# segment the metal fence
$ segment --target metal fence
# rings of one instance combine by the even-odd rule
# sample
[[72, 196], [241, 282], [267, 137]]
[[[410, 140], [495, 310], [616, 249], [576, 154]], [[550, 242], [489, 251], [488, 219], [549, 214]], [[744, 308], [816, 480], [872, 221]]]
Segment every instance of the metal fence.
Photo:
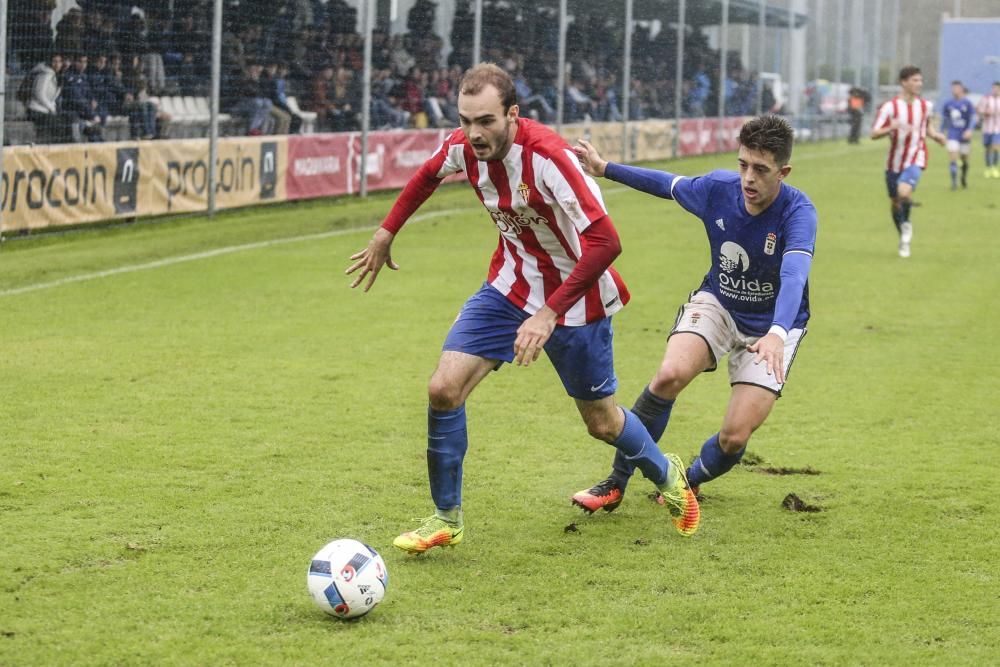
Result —
[[[370, 131], [457, 127], [457, 83], [464, 69], [484, 59], [500, 64], [515, 77], [522, 113], [554, 126], [614, 124], [620, 131], [615, 152], [626, 160], [636, 158], [634, 125], [653, 119], [681, 119], [739, 117], [766, 112], [786, 113], [804, 138], [842, 137], [848, 86], [876, 89], [894, 68], [895, 45], [880, 39], [883, 24], [899, 14], [898, 0], [395, 0], [12, 0], [0, 3], [0, 68], [6, 73], [0, 92], [0, 129], [6, 146], [51, 146], [119, 141], [200, 140], [208, 143], [205, 211], [214, 212], [219, 184], [219, 146], [224, 137], [359, 132], [360, 194], [367, 194]], [[16, 184], [5, 170], [3, 192], [5, 214]]]

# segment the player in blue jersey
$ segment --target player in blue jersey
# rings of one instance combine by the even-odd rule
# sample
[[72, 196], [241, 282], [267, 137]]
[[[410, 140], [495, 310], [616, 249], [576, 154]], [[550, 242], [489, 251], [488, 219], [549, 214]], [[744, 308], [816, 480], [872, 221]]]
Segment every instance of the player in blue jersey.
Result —
[[973, 104], [966, 96], [967, 90], [961, 81], [956, 80], [951, 83], [952, 98], [943, 105], [941, 112], [942, 116], [941, 132], [946, 135], [946, 147], [949, 154], [950, 162], [949, 166], [952, 191], [957, 189], [959, 172], [958, 161], [961, 160], [961, 188], [967, 188], [968, 157], [970, 152], [972, 133], [976, 123], [976, 113]]
[[[720, 431], [710, 436], [686, 472], [692, 490], [726, 473], [741, 460], [752, 433], [764, 423], [782, 389], [810, 317], [807, 281], [813, 256], [817, 226], [816, 209], [803, 193], [783, 182], [790, 171], [793, 130], [786, 120], [767, 114], [744, 123], [739, 136], [739, 172], [717, 171], [696, 178], [608, 162], [585, 140], [575, 149], [585, 171], [676, 202], [702, 221], [711, 247], [712, 265], [700, 286], [681, 308], [673, 328], [659, 369], [632, 407], [655, 440], [661, 439], [678, 395], [701, 372], [714, 370], [727, 353], [731, 395]], [[610, 511], [619, 506], [634, 468], [626, 456], [616, 456], [610, 477], [573, 496], [573, 503], [591, 512], [601, 508]]]

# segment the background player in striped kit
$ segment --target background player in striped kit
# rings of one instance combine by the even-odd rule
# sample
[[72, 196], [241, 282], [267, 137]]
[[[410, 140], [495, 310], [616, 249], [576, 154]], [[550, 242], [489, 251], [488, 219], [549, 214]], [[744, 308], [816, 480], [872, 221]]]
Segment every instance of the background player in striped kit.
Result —
[[879, 110], [870, 135], [873, 140], [889, 135], [890, 143], [885, 174], [893, 221], [899, 234], [899, 256], [910, 257], [913, 228], [910, 218], [912, 195], [928, 162], [928, 154], [924, 137], [929, 135], [941, 145], [945, 145], [945, 137], [929, 124], [932, 104], [921, 97], [923, 82], [921, 70], [914, 66], [905, 66], [899, 72], [900, 94], [882, 105]]
[[356, 288], [368, 275], [367, 292], [384, 264], [396, 269], [389, 250], [397, 232], [447, 175], [463, 172], [501, 233], [484, 286], [465, 303], [448, 334], [429, 388], [427, 463], [435, 514], [394, 540], [394, 546], [410, 553], [422, 553], [433, 547], [459, 544], [465, 534], [461, 503], [462, 465], [468, 445], [465, 403], [473, 388], [506, 361], [529, 366], [544, 348], [593, 437], [609, 442], [650, 479], [664, 496], [676, 530], [686, 536], [694, 533], [700, 520], [697, 501], [687, 484], [679, 457], [663, 454], [638, 417], [615, 402], [616, 381], [613, 364], [611, 316], [626, 304], [629, 292], [610, 264], [622, 249], [595, 182], [585, 174], [568, 143], [542, 124], [519, 117], [514, 83], [506, 72], [488, 62], [469, 69], [460, 83], [458, 104], [461, 125], [411, 179], [366, 249], [352, 255], [348, 274], [361, 270], [351, 286]]
[[946, 136], [946, 144], [950, 161], [949, 166], [951, 181], [951, 187], [954, 191], [958, 186], [958, 161], [961, 160], [961, 187], [967, 188], [968, 157], [970, 152], [972, 133], [976, 123], [976, 114], [973, 104], [966, 96], [967, 90], [961, 81], [956, 80], [951, 83], [952, 98], [944, 103], [941, 113], [942, 117], [941, 130]]
[[[577, 153], [586, 171], [677, 203], [702, 221], [709, 241], [712, 264], [699, 287], [681, 309], [671, 333], [661, 365], [632, 408], [658, 441], [667, 427], [676, 398], [700, 373], [714, 370], [727, 354], [731, 395], [720, 431], [708, 437], [686, 474], [692, 489], [724, 474], [740, 462], [752, 433], [764, 423], [781, 391], [810, 317], [807, 281], [816, 241], [817, 212], [806, 195], [783, 182], [789, 173], [794, 131], [786, 120], [770, 114], [745, 123], [740, 131], [739, 173], [721, 170], [694, 178], [604, 161], [590, 143], [581, 140]], [[619, 506], [634, 468], [629, 462], [616, 455], [609, 478], [573, 495], [571, 502], [591, 512], [603, 507], [608, 512]]]
[[996, 81], [992, 85], [991, 91], [980, 99], [977, 109], [982, 120], [982, 136], [985, 154], [986, 168], [984, 175], [988, 178], [995, 178], [1000, 179], [1000, 81]]

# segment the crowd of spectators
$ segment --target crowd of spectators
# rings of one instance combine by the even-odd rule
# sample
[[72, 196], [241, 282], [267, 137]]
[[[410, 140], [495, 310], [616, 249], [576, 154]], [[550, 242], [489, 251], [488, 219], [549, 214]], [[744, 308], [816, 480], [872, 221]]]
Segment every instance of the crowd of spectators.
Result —
[[[52, 25], [55, 0], [11, 0], [8, 70], [27, 79], [22, 100], [38, 134], [48, 141], [100, 141], [108, 116], [126, 116], [133, 138], [163, 137], [170, 118], [155, 102], [161, 96], [208, 96], [211, 77], [211, 0], [79, 0]], [[343, 0], [226, 0], [222, 41], [221, 108], [238, 120], [240, 133], [296, 133], [301, 127], [300, 109], [316, 112], [319, 131], [344, 131], [360, 129], [364, 37], [356, 32], [357, 12]], [[433, 0], [418, 0], [408, 15], [406, 34], [377, 29], [372, 39], [371, 120], [373, 128], [454, 127], [458, 123], [457, 88], [462, 72], [472, 60], [473, 11], [470, 0], [458, 0], [451, 35], [452, 52], [444, 59], [443, 39], [434, 32], [437, 6]], [[647, 25], [637, 24], [633, 36], [629, 115], [632, 120], [676, 115], [699, 116], [717, 114], [718, 56], [699, 29], [687, 31], [681, 100], [675, 100], [674, 63], [676, 32], [664, 29], [653, 35]], [[495, 61], [513, 74], [523, 113], [547, 122], [555, 121], [557, 104], [558, 15], [550, 8], [533, 6], [512, 12], [509, 1], [487, 0], [484, 4], [483, 59]], [[564, 120], [621, 121], [622, 25], [592, 15], [571, 21], [567, 36], [567, 70]], [[746, 114], [755, 110], [759, 82], [732, 57], [725, 82], [725, 113]]]

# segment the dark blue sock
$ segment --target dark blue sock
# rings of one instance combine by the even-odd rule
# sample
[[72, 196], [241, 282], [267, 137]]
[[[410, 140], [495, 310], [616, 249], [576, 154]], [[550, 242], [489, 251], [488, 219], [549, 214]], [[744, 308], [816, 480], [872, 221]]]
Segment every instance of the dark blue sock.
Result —
[[904, 220], [902, 216], [902, 205], [892, 207], [892, 217], [894, 224], [898, 232], [901, 224]]
[[432, 408], [428, 408], [428, 441], [427, 456], [428, 474], [432, 498], [436, 507], [442, 510], [447, 510], [461, 506], [462, 464], [468, 445], [465, 405], [449, 411], [437, 411]]
[[642, 472], [644, 476], [655, 484], [663, 484], [667, 478], [668, 462], [638, 417], [633, 413], [625, 408], [621, 408], [625, 418], [625, 422], [622, 432], [613, 444], [628, 461]]
[[726, 454], [721, 448], [719, 441], [719, 434], [715, 433], [703, 444], [700, 454], [691, 464], [687, 471], [689, 485], [697, 486], [725, 474], [741, 460], [745, 452], [745, 447], [735, 454]]
[[910, 222], [910, 212], [912, 204], [908, 199], [901, 206], [901, 218], [900, 222]]
[[[675, 400], [661, 398], [652, 393], [647, 386], [632, 407], [632, 411], [640, 420], [654, 441], [658, 443], [667, 426]], [[624, 492], [629, 480], [634, 473], [634, 466], [620, 451], [616, 451], [613, 463], [612, 477]]]

